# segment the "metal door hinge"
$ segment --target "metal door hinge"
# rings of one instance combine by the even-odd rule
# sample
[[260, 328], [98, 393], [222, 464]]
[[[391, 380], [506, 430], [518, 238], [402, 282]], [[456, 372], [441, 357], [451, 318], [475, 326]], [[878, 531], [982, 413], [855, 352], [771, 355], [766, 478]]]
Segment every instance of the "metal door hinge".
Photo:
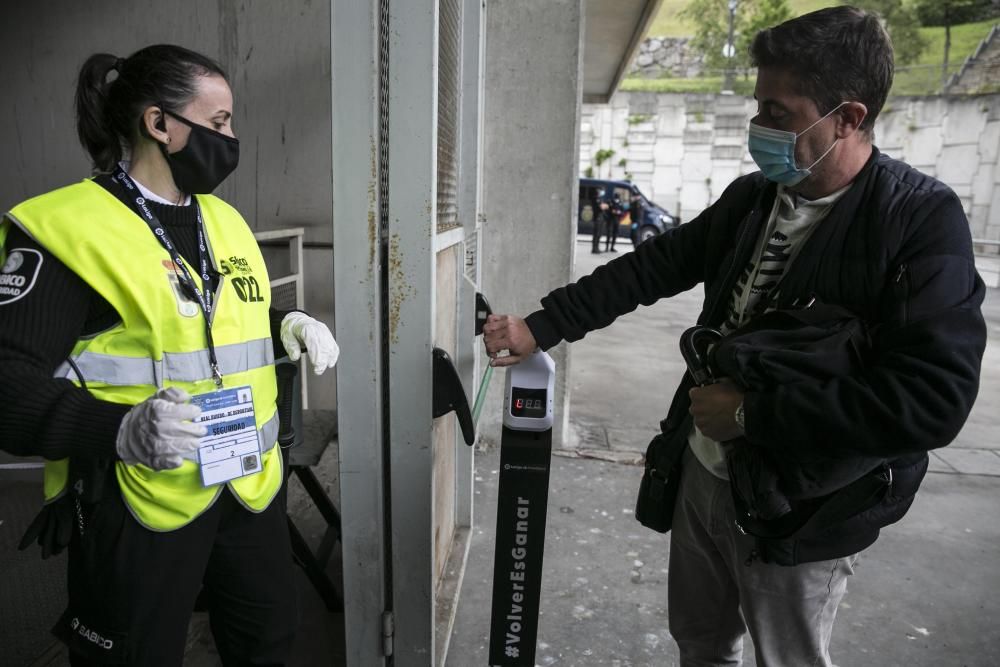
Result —
[[389, 657], [393, 655], [394, 623], [394, 614], [390, 611], [385, 611], [382, 616], [382, 633], [383, 655]]

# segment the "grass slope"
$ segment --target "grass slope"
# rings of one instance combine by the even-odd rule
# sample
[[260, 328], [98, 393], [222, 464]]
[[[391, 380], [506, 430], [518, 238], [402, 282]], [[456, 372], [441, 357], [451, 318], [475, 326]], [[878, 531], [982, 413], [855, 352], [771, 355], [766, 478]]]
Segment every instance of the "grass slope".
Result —
[[[945, 33], [944, 28], [921, 28], [921, 33], [929, 40], [929, 46], [913, 66], [898, 69], [891, 95], [908, 95], [931, 94], [938, 92], [941, 80], [941, 64], [943, 60]], [[621, 86], [622, 91], [672, 92], [718, 92], [721, 88], [722, 78], [717, 76], [692, 79], [676, 79], [670, 78], [649, 80], [632, 78], [624, 80]], [[952, 27], [949, 57], [949, 73], [956, 71], [987, 35], [996, 21], [990, 20]], [[682, 37], [691, 35], [694, 31], [694, 25], [677, 17], [686, 4], [688, 0], [663, 0], [660, 10], [649, 31], [648, 36]], [[841, 4], [827, 0], [788, 0], [793, 15], [799, 15], [825, 7]], [[753, 82], [740, 79], [735, 83], [736, 93], [752, 94]]]
[[[693, 23], [678, 18], [678, 14], [687, 5], [687, 0], [663, 0], [657, 16], [654, 20], [647, 35], [652, 36], [682, 37], [691, 35], [696, 31]], [[823, 0], [788, 0], [793, 15], [798, 16], [825, 7], [834, 6], [840, 3]]]

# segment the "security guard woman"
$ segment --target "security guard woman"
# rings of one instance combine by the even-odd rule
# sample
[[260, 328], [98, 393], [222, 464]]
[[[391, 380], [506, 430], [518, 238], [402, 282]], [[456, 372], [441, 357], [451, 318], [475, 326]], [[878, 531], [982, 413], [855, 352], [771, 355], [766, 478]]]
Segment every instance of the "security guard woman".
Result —
[[290, 545], [285, 516], [282, 453], [278, 447], [274, 355], [284, 350], [295, 360], [306, 347], [316, 374], [335, 364], [338, 349], [329, 328], [301, 312], [279, 313], [271, 310], [268, 275], [254, 236], [238, 212], [210, 193], [236, 168], [240, 150], [231, 125], [233, 101], [226, 75], [213, 60], [178, 46], [157, 44], [123, 59], [106, 54], [92, 55], [81, 68], [76, 95], [77, 129], [99, 175], [23, 202], [8, 213], [0, 226], [0, 443], [9, 453], [45, 457], [45, 506], [26, 537], [41, 542], [44, 557], [69, 544], [68, 607], [53, 632], [68, 645], [72, 664], [180, 665], [188, 624], [199, 591], [208, 604], [212, 631], [224, 664], [282, 664], [290, 649], [297, 620]]

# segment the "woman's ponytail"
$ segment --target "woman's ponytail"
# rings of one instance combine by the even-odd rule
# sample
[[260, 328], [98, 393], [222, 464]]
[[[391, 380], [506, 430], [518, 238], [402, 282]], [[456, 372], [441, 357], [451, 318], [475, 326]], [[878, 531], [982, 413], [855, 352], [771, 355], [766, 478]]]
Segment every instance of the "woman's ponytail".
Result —
[[77, 132], [81, 142], [91, 157], [95, 169], [104, 172], [109, 172], [122, 157], [122, 145], [124, 137], [120, 136], [108, 105], [109, 88], [114, 83], [108, 81], [110, 73], [121, 66], [121, 60], [115, 56], [103, 52], [89, 57], [80, 70], [75, 100], [77, 121]]
[[[196, 52], [174, 45], [153, 45], [144, 48], [123, 59], [104, 53], [94, 54], [87, 59], [80, 71], [76, 95], [77, 130], [80, 141], [91, 157], [95, 170], [109, 173], [144, 135], [141, 116], [150, 105], [160, 106], [165, 111], [179, 112], [196, 94], [198, 76], [213, 75], [228, 78], [222, 68], [213, 60]], [[108, 80], [113, 70], [118, 75]]]

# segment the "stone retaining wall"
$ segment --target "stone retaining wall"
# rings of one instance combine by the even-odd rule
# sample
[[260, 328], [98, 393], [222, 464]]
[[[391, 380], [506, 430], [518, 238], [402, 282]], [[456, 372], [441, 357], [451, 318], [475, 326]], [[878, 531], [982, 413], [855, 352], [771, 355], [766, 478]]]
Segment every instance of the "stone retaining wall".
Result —
[[[596, 177], [630, 178], [654, 201], [688, 221], [716, 199], [734, 178], [757, 169], [746, 150], [746, 128], [757, 107], [754, 99], [734, 95], [619, 93], [607, 105], [584, 105], [581, 115], [580, 160], [581, 175], [589, 168]], [[880, 149], [947, 183], [960, 196], [970, 221], [973, 238], [1000, 241], [1000, 94], [976, 96], [891, 98], [876, 123], [876, 144]], [[611, 149], [615, 153], [598, 167], [594, 157], [600, 149]]]
[[696, 77], [701, 75], [705, 57], [689, 47], [691, 39], [687, 37], [676, 38], [666, 37], [650, 37], [641, 42], [628, 76], [645, 78], [678, 77]]

